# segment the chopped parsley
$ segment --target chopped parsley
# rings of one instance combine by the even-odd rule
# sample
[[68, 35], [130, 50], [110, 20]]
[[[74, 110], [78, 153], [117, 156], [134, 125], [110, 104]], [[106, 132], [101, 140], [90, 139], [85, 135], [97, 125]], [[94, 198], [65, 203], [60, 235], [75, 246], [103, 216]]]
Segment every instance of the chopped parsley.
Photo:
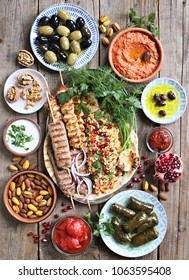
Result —
[[29, 148], [24, 146], [26, 143], [31, 142], [32, 139], [33, 141], [33, 137], [32, 135], [28, 135], [25, 133], [25, 129], [26, 129], [24, 125], [17, 126], [15, 125], [11, 125], [11, 129], [8, 130], [8, 135], [11, 139], [11, 144], [17, 147], [25, 148], [24, 149], [25, 151], [29, 150]]

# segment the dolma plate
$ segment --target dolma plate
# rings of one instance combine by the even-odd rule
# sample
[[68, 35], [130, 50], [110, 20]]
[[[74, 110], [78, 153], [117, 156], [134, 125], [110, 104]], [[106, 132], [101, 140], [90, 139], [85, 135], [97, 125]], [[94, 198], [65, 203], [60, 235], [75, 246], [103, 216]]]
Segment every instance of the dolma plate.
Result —
[[130, 244], [121, 244], [116, 241], [113, 236], [109, 236], [105, 234], [101, 229], [100, 233], [102, 238], [107, 247], [114, 252], [120, 256], [132, 258], [139, 257], [146, 255], [150, 253], [158, 247], [162, 241], [166, 233], [167, 227], [167, 218], [166, 213], [164, 208], [158, 200], [153, 196], [146, 192], [137, 190], [128, 190], [116, 194], [105, 204], [100, 214], [103, 214], [103, 218], [100, 219], [100, 223], [109, 220], [114, 214], [110, 212], [110, 208], [113, 203], [118, 203], [126, 206], [130, 197], [132, 196], [140, 200], [153, 204], [154, 206], [153, 212], [157, 214], [159, 220], [159, 224], [156, 227], [159, 233], [159, 237], [156, 239], [138, 247], [135, 247]]

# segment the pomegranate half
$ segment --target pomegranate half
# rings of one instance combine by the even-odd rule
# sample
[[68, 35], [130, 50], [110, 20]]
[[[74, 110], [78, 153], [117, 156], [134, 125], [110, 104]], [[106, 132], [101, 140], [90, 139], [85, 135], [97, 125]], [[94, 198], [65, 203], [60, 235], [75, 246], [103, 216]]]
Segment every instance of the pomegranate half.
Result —
[[173, 183], [177, 181], [181, 176], [183, 169], [183, 163], [181, 159], [177, 154], [171, 153], [166, 153], [161, 155], [156, 159], [155, 166], [154, 165], [155, 171], [155, 178], [157, 178], [165, 182], [169, 183]]

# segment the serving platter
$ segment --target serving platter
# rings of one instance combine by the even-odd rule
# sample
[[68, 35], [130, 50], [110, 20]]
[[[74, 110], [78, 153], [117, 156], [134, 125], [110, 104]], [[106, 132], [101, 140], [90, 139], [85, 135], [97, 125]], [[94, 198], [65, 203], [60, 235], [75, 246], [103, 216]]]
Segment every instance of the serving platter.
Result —
[[[178, 120], [184, 113], [186, 109], [187, 104], [187, 100], [186, 93], [183, 87], [176, 81], [170, 78], [158, 78], [149, 83], [144, 89], [141, 98], [142, 107], [145, 114], [150, 120], [156, 123], [161, 124], [167, 124], [172, 123]], [[155, 105], [153, 99], [154, 94], [166, 94], [170, 91], [173, 91], [176, 95], [176, 99], [174, 100], [166, 100], [166, 106], [160, 107]], [[167, 115], [163, 117], [160, 117], [158, 113], [160, 109], [160, 108], [165, 109], [167, 113]]]
[[110, 212], [110, 208], [113, 203], [117, 203], [119, 204], [126, 205], [130, 197], [132, 196], [140, 200], [153, 204], [154, 208], [153, 212], [157, 214], [159, 222], [156, 228], [159, 233], [159, 237], [156, 239], [143, 245], [138, 247], [134, 247], [129, 244], [124, 245], [116, 242], [113, 236], [109, 236], [104, 233], [102, 229], [100, 232], [103, 241], [109, 249], [120, 256], [132, 258], [136, 257], [140, 257], [150, 253], [158, 247], [162, 241], [166, 233], [167, 227], [167, 218], [166, 213], [164, 208], [158, 200], [153, 196], [146, 192], [137, 190], [128, 190], [126, 191], [120, 192], [115, 195], [110, 199], [106, 203], [102, 209], [100, 215], [104, 217], [98, 222], [104, 222], [110, 219], [114, 215]]
[[[34, 113], [41, 109], [44, 104], [46, 100], [46, 81], [43, 75], [39, 72], [33, 69], [29, 69], [28, 67], [27, 69], [23, 68], [25, 69], [20, 69], [12, 73], [7, 79], [4, 86], [4, 98], [8, 106], [13, 110], [18, 113], [23, 114], [29, 114]], [[17, 78], [19, 75], [23, 75], [25, 74], [30, 74], [40, 85], [42, 89], [43, 90], [39, 93], [42, 95], [42, 99], [36, 102], [35, 106], [28, 108], [30, 109], [25, 109], [26, 104], [26, 100], [20, 97], [17, 102], [11, 103], [7, 100], [6, 96], [8, 89], [12, 86], [17, 86], [21, 92], [24, 88], [19, 86], [17, 82]], [[29, 87], [25, 87], [26, 89]]]
[[76, 4], [64, 3], [60, 3], [51, 6], [46, 9], [39, 14], [33, 23], [30, 33], [30, 44], [34, 54], [39, 61], [41, 63], [48, 68], [55, 71], [63, 70], [64, 68], [63, 64], [56, 62], [52, 64], [48, 63], [44, 58], [42, 54], [39, 51], [36, 43], [36, 39], [38, 35], [38, 31], [39, 21], [43, 16], [47, 16], [50, 17], [55, 14], [57, 14], [58, 10], [62, 10], [61, 9], [65, 10], [71, 15], [71, 19], [75, 21], [78, 17], [82, 17], [85, 21], [86, 28], [87, 26], [91, 32], [91, 37], [92, 43], [90, 47], [80, 54], [80, 55], [77, 61], [74, 65], [74, 68], [78, 69], [89, 63], [94, 56], [98, 48], [99, 42], [99, 33], [97, 25], [93, 17], [85, 10], [79, 6], [75, 5]]

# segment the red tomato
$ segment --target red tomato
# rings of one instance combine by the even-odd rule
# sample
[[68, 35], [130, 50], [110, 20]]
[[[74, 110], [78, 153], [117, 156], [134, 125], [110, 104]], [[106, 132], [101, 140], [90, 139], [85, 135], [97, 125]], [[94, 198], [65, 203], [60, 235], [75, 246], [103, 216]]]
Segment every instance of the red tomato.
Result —
[[70, 250], [78, 249], [81, 248], [81, 244], [80, 246], [78, 238], [74, 238], [69, 236], [66, 237], [67, 248]]
[[73, 237], [78, 237], [82, 236], [84, 232], [83, 230], [83, 226], [85, 225], [83, 221], [78, 220], [74, 219], [75, 220], [71, 220], [73, 221], [67, 225], [66, 230], [69, 235]]
[[74, 220], [72, 219], [68, 218], [70, 219], [66, 219], [62, 221], [59, 223], [58, 224], [56, 227], [56, 229], [58, 229], [65, 230], [68, 225], [69, 224]]

